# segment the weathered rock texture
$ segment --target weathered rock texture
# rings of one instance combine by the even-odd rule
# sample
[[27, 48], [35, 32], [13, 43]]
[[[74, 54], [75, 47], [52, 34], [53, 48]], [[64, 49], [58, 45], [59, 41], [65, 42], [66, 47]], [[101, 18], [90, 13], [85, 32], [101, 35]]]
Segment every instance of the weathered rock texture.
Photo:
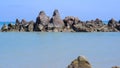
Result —
[[120, 68], [120, 67], [116, 66], [111, 67], [114, 68]]
[[101, 20], [97, 18], [96, 20], [86, 21], [81, 21], [78, 17], [70, 16], [66, 16], [63, 20], [61, 19], [59, 11], [56, 8], [53, 13], [53, 16], [51, 18], [47, 16], [45, 12], [44, 11], [40, 11], [40, 12], [36, 19], [36, 22], [32, 21], [27, 22], [25, 19], [22, 19], [20, 22], [17, 18], [15, 24], [11, 24], [11, 23], [7, 25], [5, 23], [1, 29], [2, 32], [14, 31], [21, 32], [37, 32], [35, 31], [42, 32], [120, 32], [120, 21], [117, 21], [114, 19], [113, 18], [108, 21], [108, 24], [106, 24]]
[[87, 57], [81, 56], [78, 57], [78, 58], [72, 61], [70, 65], [69, 64], [67, 68], [92, 68], [91, 64], [89, 62], [86, 58]]
[[44, 11], [40, 11], [40, 12], [36, 20], [35, 27], [34, 31], [46, 31], [48, 25], [50, 20], [49, 18]]
[[54, 10], [53, 15], [53, 16], [50, 21], [50, 23], [53, 23], [54, 27], [57, 28], [63, 28], [64, 27], [64, 23], [62, 19], [60, 17], [59, 11], [58, 10]]

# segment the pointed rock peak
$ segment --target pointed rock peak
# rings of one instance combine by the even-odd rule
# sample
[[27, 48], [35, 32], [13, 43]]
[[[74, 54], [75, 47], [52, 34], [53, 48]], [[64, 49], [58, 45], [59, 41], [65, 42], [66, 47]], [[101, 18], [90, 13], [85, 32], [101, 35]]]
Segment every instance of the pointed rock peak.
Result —
[[113, 18], [111, 18], [111, 20], [116, 20]]
[[25, 18], [24, 20], [23, 18], [21, 22], [26, 22]]
[[103, 21], [98, 18], [97, 19], [96, 17], [95, 22], [100, 23], [98, 22], [102, 22]]
[[68, 65], [68, 68], [92, 68], [91, 64], [89, 62], [86, 58], [85, 56], [79, 56], [78, 58], [72, 61], [70, 65]]
[[43, 11], [40, 11], [39, 15], [45, 15], [47, 14]]
[[56, 8], [53, 13], [53, 15], [50, 21], [50, 22], [54, 24], [55, 27], [59, 28], [63, 28], [64, 27], [64, 23], [62, 19], [60, 17], [59, 12]]
[[95, 21], [100, 21], [99, 17], [98, 19], [97, 17]]
[[116, 24], [117, 21], [113, 18], [111, 18], [108, 23], [108, 25], [112, 24]]
[[108, 21], [112, 22], [116, 22], [117, 21], [113, 18], [112, 18]]
[[78, 56], [77, 60], [78, 58], [78, 61], [82, 62], [80, 61], [88, 61], [86, 57], [84, 56]]
[[16, 23], [19, 24], [21, 22], [17, 19], [16, 18]]
[[17, 22], [20, 20], [16, 19], [16, 23]]
[[53, 13], [53, 16], [60, 16], [58, 9], [55, 9]]
[[27, 24], [27, 21], [24, 19], [22, 19], [21, 24]]

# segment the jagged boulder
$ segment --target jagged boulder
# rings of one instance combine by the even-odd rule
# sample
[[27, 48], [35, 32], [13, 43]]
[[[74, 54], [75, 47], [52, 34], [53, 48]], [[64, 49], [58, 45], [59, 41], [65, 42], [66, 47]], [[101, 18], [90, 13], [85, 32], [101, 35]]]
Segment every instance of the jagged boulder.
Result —
[[26, 31], [23, 26], [20, 26], [19, 31], [20, 32], [25, 32]]
[[67, 16], [67, 18], [66, 16], [64, 20], [63, 20], [65, 24], [66, 27], [69, 28], [73, 26], [73, 24], [76, 24], [80, 22], [79, 18], [77, 17], [71, 16]]
[[17, 18], [15, 24], [18, 25], [20, 24], [20, 22]]
[[8, 31], [14, 31], [15, 27], [12, 23], [9, 23], [8, 26]]
[[108, 25], [108, 26], [113, 28], [116, 27], [117, 23], [117, 21], [116, 20], [112, 18], [112, 19], [109, 20]]
[[117, 24], [115, 28], [120, 31], [120, 24]]
[[50, 29], [50, 31], [54, 29], [54, 24], [53, 23], [49, 23], [48, 26], [48, 32]]
[[15, 26], [15, 30], [18, 31], [19, 31], [20, 27], [20, 23], [21, 24], [19, 20], [17, 19], [16, 18]]
[[113, 19], [110, 19], [108, 23], [108, 27], [110, 31], [108, 32], [119, 32], [120, 30], [120, 23], [116, 21], [116, 20], [112, 18]]
[[86, 26], [89, 28], [93, 27], [91, 28], [96, 28], [98, 26], [96, 24], [98, 23], [93, 20], [90, 21], [86, 21]]
[[48, 25], [50, 21], [49, 17], [46, 15], [44, 11], [40, 11], [40, 12], [36, 20], [36, 21], [34, 29], [36, 31], [42, 31], [43, 29], [45, 32], [48, 27]]
[[34, 21], [30, 21], [28, 24], [27, 29], [27, 31], [32, 32], [34, 29]]
[[28, 25], [28, 22], [24, 19], [22, 19], [21, 24], [22, 25]]
[[1, 29], [2, 32], [7, 32], [8, 30], [8, 28], [6, 24], [4, 24]]
[[28, 22], [24, 19], [22, 19], [20, 26], [21, 29], [22, 27], [22, 31], [28, 31], [28, 26], [29, 22]]
[[67, 68], [92, 68], [91, 64], [89, 62], [86, 58], [87, 57], [81, 56], [78, 57], [78, 58], [73, 61], [72, 62], [70, 65], [69, 64]]
[[61, 20], [59, 12], [56, 8], [56, 10], [54, 10], [53, 15], [50, 21], [50, 23], [53, 23], [54, 27], [57, 28], [63, 28], [64, 27], [64, 23], [62, 19]]
[[50, 20], [49, 18], [44, 11], [40, 11], [39, 15], [36, 20], [37, 25], [38, 24], [42, 24], [44, 26], [48, 25]]
[[111, 68], [120, 68], [119, 66], [114, 66]]
[[104, 25], [102, 21], [103, 20], [101, 20], [97, 18], [96, 18], [95, 22], [94, 20], [96, 26], [98, 27], [102, 27]]

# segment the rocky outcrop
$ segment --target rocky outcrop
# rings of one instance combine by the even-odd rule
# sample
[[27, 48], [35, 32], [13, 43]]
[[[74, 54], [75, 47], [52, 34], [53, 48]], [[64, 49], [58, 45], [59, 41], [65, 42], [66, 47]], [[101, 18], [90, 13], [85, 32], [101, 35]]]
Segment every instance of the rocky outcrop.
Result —
[[53, 15], [50, 21], [51, 24], [52, 22], [55, 28], [59, 28], [59, 29], [64, 27], [64, 23], [62, 19], [61, 20], [59, 12], [56, 8], [56, 10], [54, 10]]
[[4, 24], [2, 28], [1, 27], [1, 31], [2, 31], [5, 32], [3, 31], [9, 32], [13, 31], [18, 32], [30, 32], [34, 31], [34, 21], [27, 22], [26, 20], [22, 19], [21, 22], [17, 19], [16, 18], [16, 23], [14, 24], [10, 23], [7, 25]]
[[11, 23], [9, 23], [8, 26], [8, 31], [14, 31], [15, 27], [16, 26]]
[[108, 28], [111, 30], [108, 32], [119, 32], [120, 30], [120, 23], [116, 21], [116, 20], [112, 18], [113, 19], [110, 19], [108, 23]]
[[116, 27], [117, 23], [117, 21], [112, 18], [110, 21], [109, 19], [108, 26], [112, 28]]
[[17, 19], [16, 18], [15, 27], [16, 31], [19, 31], [20, 27], [20, 21]]
[[66, 27], [68, 28], [72, 28], [74, 24], [76, 24], [80, 22], [79, 18], [71, 16], [67, 16], [67, 18], [66, 16], [64, 20], [63, 20], [65, 24]]
[[29, 32], [33, 32], [34, 30], [34, 21], [30, 21], [27, 26], [27, 31]]
[[81, 56], [78, 57], [78, 58], [72, 61], [70, 65], [69, 64], [67, 68], [92, 68], [91, 64], [89, 62], [86, 58], [87, 57]]
[[35, 27], [35, 29], [33, 30], [38, 31], [46, 31], [47, 28], [50, 20], [49, 18], [44, 11], [40, 11], [40, 12], [36, 20]]
[[116, 66], [111, 67], [114, 68], [120, 68], [120, 67]]
[[4, 24], [1, 29], [2, 32], [7, 32], [8, 28], [6, 24]]
[[49, 23], [50, 18], [49, 20], [49, 18], [44, 11], [40, 11], [40, 12], [36, 20], [37, 25], [38, 24], [42, 24], [44, 26], [48, 25]]
[[44, 11], [40, 11], [40, 12], [36, 19], [36, 22], [32, 21], [29, 21], [29, 22], [24, 19], [23, 18], [20, 22], [17, 18], [15, 24], [11, 24], [11, 23], [7, 25], [4, 24], [2, 28], [1, 27], [1, 31], [10, 31], [25, 32], [33, 32], [37, 31], [42, 32], [120, 32], [120, 21], [117, 21], [114, 19], [113, 18], [108, 21], [108, 24], [106, 24], [101, 20], [97, 18], [97, 19], [89, 21], [83, 21], [81, 20], [77, 17], [71, 16], [67, 16], [62, 20], [60, 16], [59, 12], [56, 8], [56, 10], [54, 10], [53, 15], [51, 18], [47, 16], [45, 12]]

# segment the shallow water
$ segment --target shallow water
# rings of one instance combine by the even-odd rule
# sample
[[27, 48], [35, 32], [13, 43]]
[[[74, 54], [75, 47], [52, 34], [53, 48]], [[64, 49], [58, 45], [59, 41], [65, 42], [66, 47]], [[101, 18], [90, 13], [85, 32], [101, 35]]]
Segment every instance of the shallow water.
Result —
[[73, 60], [79, 56], [79, 55], [83, 55], [87, 57], [92, 65], [93, 68], [110, 68], [115, 65], [120, 65], [120, 54], [119, 56], [120, 48], [120, 37], [119, 32], [114, 33], [110, 32], [106, 33], [70, 33], [52, 33], [54, 32], [49, 33], [45, 32], [41, 33], [37, 32], [2, 32], [0, 34], [0, 68], [66, 68], [68, 64], [70, 64], [72, 60]]

